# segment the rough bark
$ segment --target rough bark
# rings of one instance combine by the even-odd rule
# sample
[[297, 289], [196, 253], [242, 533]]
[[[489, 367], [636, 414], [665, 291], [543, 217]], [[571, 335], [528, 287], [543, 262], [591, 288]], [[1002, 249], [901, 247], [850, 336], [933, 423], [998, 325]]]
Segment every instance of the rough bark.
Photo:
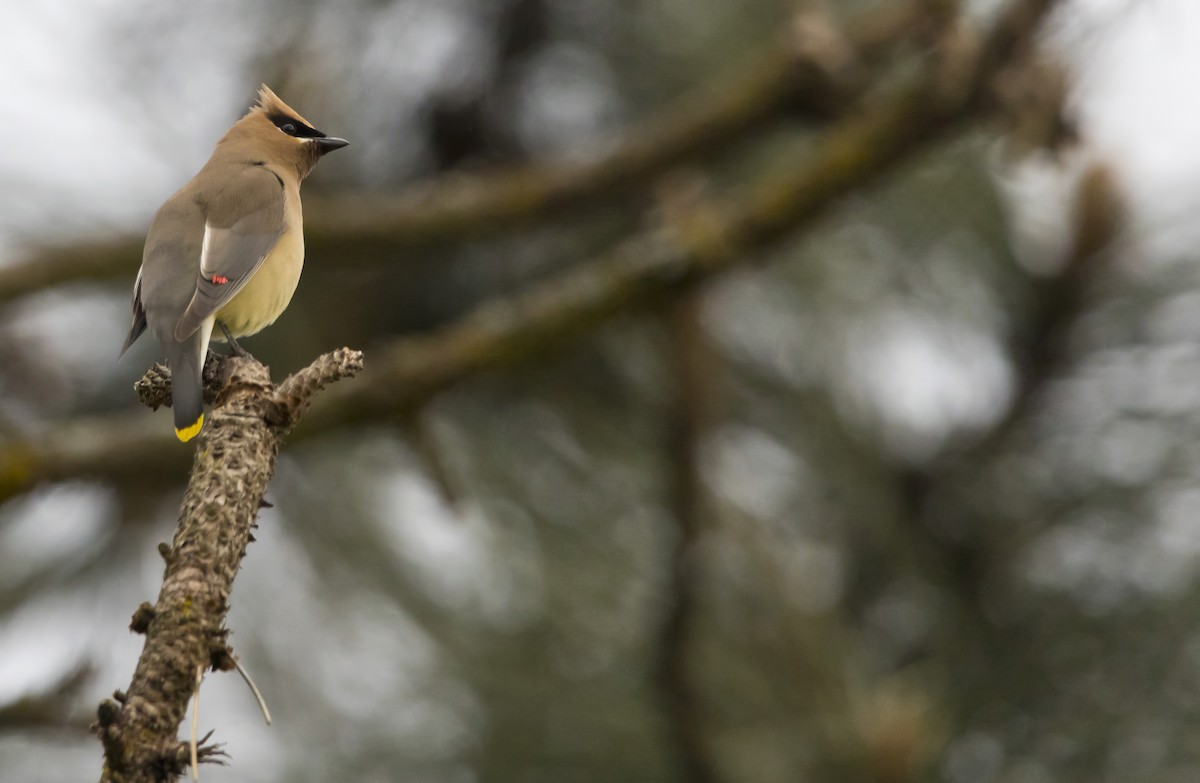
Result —
[[[282, 441], [318, 391], [328, 383], [356, 374], [362, 368], [362, 354], [345, 348], [323, 356], [275, 387], [265, 366], [251, 359], [209, 360], [207, 379], [216, 403], [197, 442], [193, 467], [172, 544], [160, 546], [167, 567], [156, 604], [143, 603], [134, 614], [130, 628], [147, 636], [129, 688], [100, 704], [95, 729], [105, 749], [101, 783], [143, 783], [172, 780], [189, 766], [190, 744], [176, 737], [200, 671], [233, 669], [234, 661], [224, 625], [232, 586], [248, 544]], [[169, 371], [157, 365], [138, 384], [139, 397], [152, 408], [170, 402]], [[198, 750], [201, 761], [217, 761], [223, 756], [218, 746], [205, 744]]]

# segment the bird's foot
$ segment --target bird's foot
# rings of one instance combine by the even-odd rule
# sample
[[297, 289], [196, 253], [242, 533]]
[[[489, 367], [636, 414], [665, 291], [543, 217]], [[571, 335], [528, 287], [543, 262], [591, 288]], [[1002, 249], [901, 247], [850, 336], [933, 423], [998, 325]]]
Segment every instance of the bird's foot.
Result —
[[245, 359], [253, 359], [252, 355], [239, 345], [227, 327], [223, 322], [217, 322], [223, 334], [225, 339], [229, 345], [233, 355]]

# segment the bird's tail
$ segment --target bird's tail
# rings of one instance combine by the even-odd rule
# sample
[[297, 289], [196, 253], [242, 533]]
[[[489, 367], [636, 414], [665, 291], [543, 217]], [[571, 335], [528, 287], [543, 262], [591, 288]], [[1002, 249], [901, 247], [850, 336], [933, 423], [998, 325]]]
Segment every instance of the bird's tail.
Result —
[[171, 370], [173, 407], [175, 432], [179, 440], [186, 442], [196, 436], [202, 429], [204, 407], [202, 381], [203, 364], [208, 345], [209, 329], [201, 328], [184, 342], [169, 342], [167, 346], [167, 359]]

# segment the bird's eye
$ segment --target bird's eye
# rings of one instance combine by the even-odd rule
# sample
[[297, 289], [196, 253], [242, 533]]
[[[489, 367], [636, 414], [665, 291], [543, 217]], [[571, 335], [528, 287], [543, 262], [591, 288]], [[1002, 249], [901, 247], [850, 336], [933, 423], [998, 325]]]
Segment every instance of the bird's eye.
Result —
[[282, 132], [289, 136], [297, 138], [305, 138], [315, 135], [321, 135], [301, 120], [280, 113], [269, 116], [270, 121]]

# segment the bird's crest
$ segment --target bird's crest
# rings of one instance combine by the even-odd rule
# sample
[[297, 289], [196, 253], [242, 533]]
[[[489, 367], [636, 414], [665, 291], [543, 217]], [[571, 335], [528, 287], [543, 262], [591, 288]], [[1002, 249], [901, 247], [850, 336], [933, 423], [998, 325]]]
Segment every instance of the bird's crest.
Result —
[[262, 84], [259, 90], [257, 103], [250, 112], [261, 112], [274, 121], [278, 118], [285, 116], [298, 121], [311, 128], [312, 124], [279, 98], [266, 84]]

